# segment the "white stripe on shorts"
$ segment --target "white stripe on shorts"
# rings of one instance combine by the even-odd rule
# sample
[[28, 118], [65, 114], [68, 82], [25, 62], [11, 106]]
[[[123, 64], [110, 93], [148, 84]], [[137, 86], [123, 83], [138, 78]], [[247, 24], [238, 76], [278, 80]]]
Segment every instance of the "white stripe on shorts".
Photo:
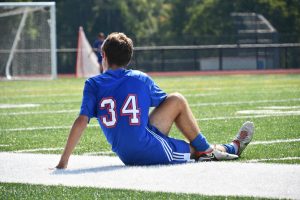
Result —
[[182, 159], [183, 159], [184, 156], [182, 155], [183, 156], [174, 155], [173, 153], [173, 158]]
[[185, 161], [190, 161], [191, 160], [190, 157], [191, 154], [189, 153], [183, 153], [173, 152], [173, 156], [174, 160]]
[[146, 126], [146, 130], [154, 136], [161, 144], [167, 156], [169, 161], [173, 160], [172, 157], [171, 153], [168, 148], [167, 148], [165, 143], [163, 142], [165, 142], [163, 138], [162, 138], [158, 135], [152, 131], [147, 127]]
[[152, 134], [161, 144], [167, 156], [169, 161], [175, 160], [178, 161], [188, 161], [189, 159], [190, 154], [189, 153], [185, 153], [173, 152], [173, 151], [166, 140], [154, 132], [152, 131], [147, 127], [146, 126], [146, 130]]

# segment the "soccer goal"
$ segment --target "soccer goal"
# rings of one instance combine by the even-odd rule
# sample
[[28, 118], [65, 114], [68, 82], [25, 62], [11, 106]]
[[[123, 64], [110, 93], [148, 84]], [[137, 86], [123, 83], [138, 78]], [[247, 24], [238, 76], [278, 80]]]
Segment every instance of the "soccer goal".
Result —
[[20, 78], [24, 79], [39, 78], [51, 78], [53, 79], [57, 77], [56, 39], [56, 27], [55, 2], [15, 2], [13, 3], [0, 3], [0, 22], [1, 26], [0, 30], [1, 34], [0, 39], [0, 76], [9, 79], [16, 79]]
[[86, 37], [86, 36], [82, 27], [79, 27], [78, 38], [77, 54], [76, 63], [76, 76], [77, 78], [84, 77], [89, 77], [93, 76], [98, 75], [100, 71], [100, 67], [97, 60], [97, 57], [94, 51]]

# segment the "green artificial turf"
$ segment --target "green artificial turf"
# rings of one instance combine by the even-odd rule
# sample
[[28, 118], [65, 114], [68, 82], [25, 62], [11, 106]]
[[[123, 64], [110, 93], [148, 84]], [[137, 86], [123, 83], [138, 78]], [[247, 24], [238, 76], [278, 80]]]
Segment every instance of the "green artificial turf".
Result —
[[[260, 117], [256, 114], [237, 114], [243, 110], [272, 110], [270, 106], [285, 106], [285, 108], [275, 110], [287, 113], [300, 112], [300, 75], [233, 75], [231, 76], [202, 76], [180, 77], [153, 77], [160, 87], [168, 93], [179, 92], [185, 95], [198, 122], [202, 132], [211, 143], [226, 143], [231, 141], [244, 121], [250, 120], [255, 123], [256, 131], [252, 142], [283, 140], [287, 142], [266, 144], [250, 144], [239, 161], [262, 160], [257, 162], [296, 164], [300, 164], [300, 143], [286, 141], [290, 139], [300, 139], [300, 115], [294, 114], [279, 115]], [[84, 79], [64, 78], [50, 81], [0, 81], [0, 105], [9, 104], [37, 104], [37, 107], [14, 108], [0, 108], [0, 151], [4, 152], [19, 151], [42, 153], [51, 153], [60, 154], [65, 144], [70, 128], [80, 109]], [[187, 194], [180, 194], [158, 193], [110, 189], [76, 188], [57, 186], [42, 186], [36, 185], [0, 183], [1, 193], [0, 199], [129, 199], [195, 199], [216, 198]], [[110, 152], [110, 147], [97, 123], [97, 119], [92, 119], [74, 153], [78, 154], [102, 152]], [[173, 126], [169, 135], [173, 137], [184, 139], [180, 132]], [[289, 157], [293, 159], [283, 160]]]

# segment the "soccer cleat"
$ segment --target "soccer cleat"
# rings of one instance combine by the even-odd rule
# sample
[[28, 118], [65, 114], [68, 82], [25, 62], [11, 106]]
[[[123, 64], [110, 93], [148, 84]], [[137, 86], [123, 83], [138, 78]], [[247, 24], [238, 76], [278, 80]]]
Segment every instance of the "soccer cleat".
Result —
[[211, 148], [207, 151], [201, 152], [199, 151], [195, 152], [195, 160], [198, 161], [210, 161], [214, 160], [214, 157], [212, 153], [213, 152], [213, 148]]
[[197, 152], [195, 153], [196, 159], [196, 161], [217, 161], [232, 160], [236, 159], [240, 156], [234, 154], [230, 154], [226, 152], [223, 152], [215, 148], [211, 148], [211, 150], [204, 152]]
[[215, 159], [219, 161], [226, 160], [233, 160], [239, 158], [239, 156], [234, 154], [232, 154], [218, 150], [219, 149], [213, 149], [215, 150], [211, 153], [214, 155]]
[[241, 154], [248, 144], [249, 144], [253, 137], [254, 131], [254, 123], [248, 121], [244, 123], [237, 134], [235, 139], [232, 142], [237, 145], [238, 149], [237, 155], [241, 155]]

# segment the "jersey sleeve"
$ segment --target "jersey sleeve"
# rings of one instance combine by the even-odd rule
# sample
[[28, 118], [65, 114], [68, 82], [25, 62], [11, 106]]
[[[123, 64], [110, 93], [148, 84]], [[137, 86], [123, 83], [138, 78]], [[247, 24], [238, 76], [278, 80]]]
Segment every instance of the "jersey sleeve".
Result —
[[160, 105], [165, 99], [167, 96], [167, 94], [157, 86], [153, 80], [149, 77], [149, 83], [148, 81], [150, 91], [151, 105], [151, 107], [156, 107]]
[[97, 113], [96, 111], [97, 111], [96, 93], [95, 89], [94, 89], [90, 80], [87, 80], [85, 83], [84, 89], [83, 92], [82, 105], [81, 103], [80, 115], [84, 115], [89, 117], [89, 119], [95, 117], [96, 117]]

